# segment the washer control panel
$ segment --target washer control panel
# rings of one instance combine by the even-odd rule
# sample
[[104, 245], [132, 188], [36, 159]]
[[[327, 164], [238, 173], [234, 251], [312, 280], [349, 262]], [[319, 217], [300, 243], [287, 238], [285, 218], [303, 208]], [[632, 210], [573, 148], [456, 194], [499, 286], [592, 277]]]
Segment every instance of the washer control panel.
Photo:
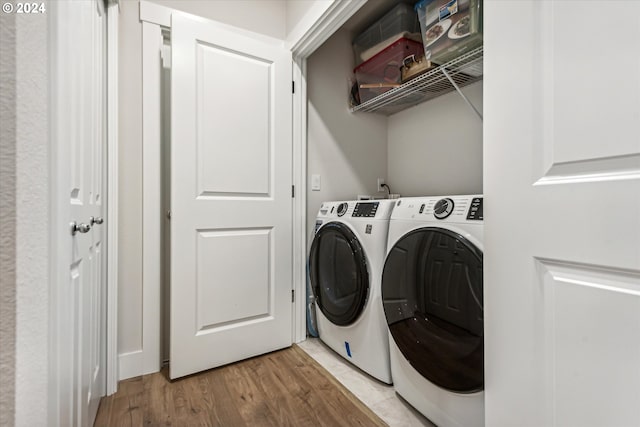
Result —
[[351, 217], [375, 217], [378, 209], [379, 202], [368, 202], [364, 203], [356, 203], [354, 210]]

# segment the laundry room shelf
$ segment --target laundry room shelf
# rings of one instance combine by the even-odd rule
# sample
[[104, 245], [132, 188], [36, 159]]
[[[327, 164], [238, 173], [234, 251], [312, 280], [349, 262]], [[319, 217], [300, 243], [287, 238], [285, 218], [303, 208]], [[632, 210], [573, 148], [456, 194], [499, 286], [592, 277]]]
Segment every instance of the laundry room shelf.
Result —
[[405, 83], [359, 105], [350, 109], [352, 113], [359, 112], [373, 112], [383, 114], [388, 116], [418, 104], [435, 98], [455, 90], [459, 92], [467, 104], [482, 118], [480, 114], [460, 91], [460, 88], [481, 80], [483, 76], [483, 47], [481, 46], [460, 56]]

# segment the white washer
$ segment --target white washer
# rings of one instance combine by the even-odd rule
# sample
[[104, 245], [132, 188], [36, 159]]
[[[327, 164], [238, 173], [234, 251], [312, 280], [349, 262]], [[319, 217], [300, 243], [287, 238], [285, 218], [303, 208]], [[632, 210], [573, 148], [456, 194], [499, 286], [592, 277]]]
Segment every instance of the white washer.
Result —
[[483, 319], [483, 195], [441, 197], [403, 198], [396, 201], [389, 227], [388, 252], [382, 276], [382, 296], [385, 315], [389, 330], [390, 356], [394, 387], [399, 394], [420, 412], [440, 427], [484, 427], [484, 356]]
[[325, 202], [321, 205], [316, 221], [316, 231], [309, 256], [309, 269], [311, 284], [316, 300], [316, 315], [319, 338], [340, 355], [372, 376], [391, 385], [388, 336], [386, 323], [381, 302], [380, 281], [386, 253], [387, 233], [394, 200], [366, 201]]

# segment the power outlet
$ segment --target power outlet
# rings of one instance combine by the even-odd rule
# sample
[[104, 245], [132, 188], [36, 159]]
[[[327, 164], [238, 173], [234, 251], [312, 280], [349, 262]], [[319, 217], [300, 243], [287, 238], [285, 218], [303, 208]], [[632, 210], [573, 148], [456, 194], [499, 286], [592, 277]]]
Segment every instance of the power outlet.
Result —
[[384, 178], [377, 178], [377, 190], [378, 192], [382, 192], [384, 191], [383, 184], [385, 184], [385, 182]]

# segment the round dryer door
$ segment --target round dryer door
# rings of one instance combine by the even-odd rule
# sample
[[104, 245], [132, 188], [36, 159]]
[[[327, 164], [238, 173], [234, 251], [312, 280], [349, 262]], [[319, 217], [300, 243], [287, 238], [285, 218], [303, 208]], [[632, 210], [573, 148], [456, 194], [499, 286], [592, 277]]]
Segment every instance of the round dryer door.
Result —
[[361, 245], [354, 233], [345, 224], [337, 222], [330, 222], [321, 227], [316, 234], [311, 248], [309, 264], [311, 285], [315, 296], [317, 305], [328, 320], [337, 325], [344, 326], [351, 324], [356, 320], [363, 310], [367, 299], [369, 287], [369, 279], [366, 262], [366, 258]]
[[484, 381], [483, 360], [483, 267], [482, 252], [464, 237], [447, 229], [426, 227], [412, 231], [401, 238], [390, 251], [385, 262], [382, 281], [382, 293], [384, 310], [389, 329], [397, 346], [409, 363], [424, 377], [441, 388], [460, 393], [468, 393], [482, 390]]

